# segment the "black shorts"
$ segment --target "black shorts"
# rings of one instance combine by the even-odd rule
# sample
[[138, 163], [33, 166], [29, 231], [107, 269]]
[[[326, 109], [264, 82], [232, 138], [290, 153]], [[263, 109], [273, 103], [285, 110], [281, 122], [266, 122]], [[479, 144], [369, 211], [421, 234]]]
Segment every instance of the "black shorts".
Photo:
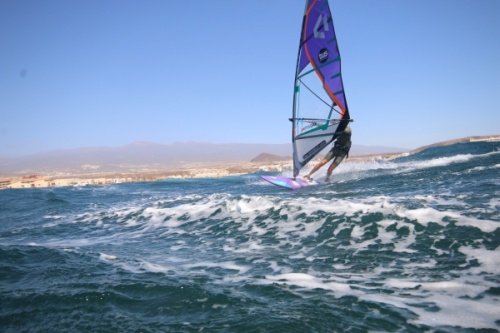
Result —
[[347, 155], [347, 154], [344, 150], [338, 149], [334, 147], [334, 148], [331, 149], [324, 158], [327, 162], [331, 160], [334, 158], [332, 165], [334, 164], [337, 166], [344, 160]]

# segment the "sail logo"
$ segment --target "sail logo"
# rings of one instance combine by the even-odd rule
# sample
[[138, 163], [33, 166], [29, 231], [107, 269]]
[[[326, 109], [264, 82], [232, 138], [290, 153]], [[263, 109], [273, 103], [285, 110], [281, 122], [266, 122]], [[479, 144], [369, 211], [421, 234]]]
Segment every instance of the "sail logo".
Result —
[[315, 38], [319, 38], [324, 39], [325, 37], [325, 32], [329, 31], [328, 20], [327, 16], [322, 14], [318, 17], [318, 19], [314, 27], [313, 33]]
[[307, 161], [313, 157], [323, 149], [327, 144], [325, 140], [322, 141], [318, 143], [318, 144], [305, 154], [302, 157], [304, 161]]
[[318, 55], [318, 60], [319, 58], [320, 63], [325, 63], [329, 56], [328, 50], [326, 48], [322, 48], [324, 49], [321, 49]]

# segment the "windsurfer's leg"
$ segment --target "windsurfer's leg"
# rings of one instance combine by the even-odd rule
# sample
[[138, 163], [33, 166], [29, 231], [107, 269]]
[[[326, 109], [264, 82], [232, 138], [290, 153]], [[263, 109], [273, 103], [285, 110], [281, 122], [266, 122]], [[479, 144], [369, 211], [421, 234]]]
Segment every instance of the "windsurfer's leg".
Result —
[[319, 162], [319, 163], [315, 165], [311, 171], [305, 176], [304, 175], [304, 179], [309, 180], [310, 180], [312, 175], [316, 172], [329, 161], [325, 159], [324, 159]]
[[303, 178], [306, 180], [310, 180], [312, 175], [313, 174], [330, 161], [333, 157], [333, 150], [332, 148], [318, 164], [314, 166], [312, 170]]
[[339, 153], [337, 153], [333, 161], [329, 167], [327, 171], [327, 175], [325, 179], [325, 182], [329, 182], [330, 181], [330, 177], [333, 172], [338, 165], [343, 161], [346, 155], [345, 153], [341, 152]]
[[337, 165], [336, 166], [335, 162], [332, 162], [332, 163], [329, 168], [328, 167], [327, 174], [325, 180], [325, 182], [329, 182], [330, 181], [330, 177], [334, 169], [335, 169]]

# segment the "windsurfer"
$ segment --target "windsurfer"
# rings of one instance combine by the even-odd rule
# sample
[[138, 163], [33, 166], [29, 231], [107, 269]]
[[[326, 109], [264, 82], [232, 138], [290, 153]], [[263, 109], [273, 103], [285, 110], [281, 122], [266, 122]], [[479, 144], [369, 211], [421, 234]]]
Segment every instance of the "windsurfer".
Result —
[[331, 160], [333, 160], [327, 171], [327, 175], [325, 179], [325, 183], [330, 181], [330, 177], [334, 169], [347, 157], [352, 144], [351, 139], [352, 130], [348, 125], [344, 130], [342, 134], [337, 138], [333, 147], [321, 161], [313, 167], [313, 169], [305, 177], [304, 175], [304, 180], [309, 181], [311, 180], [311, 176]]

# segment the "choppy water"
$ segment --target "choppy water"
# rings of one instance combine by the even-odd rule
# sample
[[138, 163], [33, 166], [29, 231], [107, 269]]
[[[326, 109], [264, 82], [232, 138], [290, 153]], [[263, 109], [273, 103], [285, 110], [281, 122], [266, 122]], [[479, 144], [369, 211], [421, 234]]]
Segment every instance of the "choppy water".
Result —
[[0, 332], [378, 332], [496, 332], [500, 330], [500, 143], [469, 143], [432, 149], [396, 160], [342, 164], [335, 172], [334, 183], [291, 191], [272, 186], [255, 174], [217, 179], [170, 180], [153, 183], [120, 184], [100, 187], [0, 190]]

